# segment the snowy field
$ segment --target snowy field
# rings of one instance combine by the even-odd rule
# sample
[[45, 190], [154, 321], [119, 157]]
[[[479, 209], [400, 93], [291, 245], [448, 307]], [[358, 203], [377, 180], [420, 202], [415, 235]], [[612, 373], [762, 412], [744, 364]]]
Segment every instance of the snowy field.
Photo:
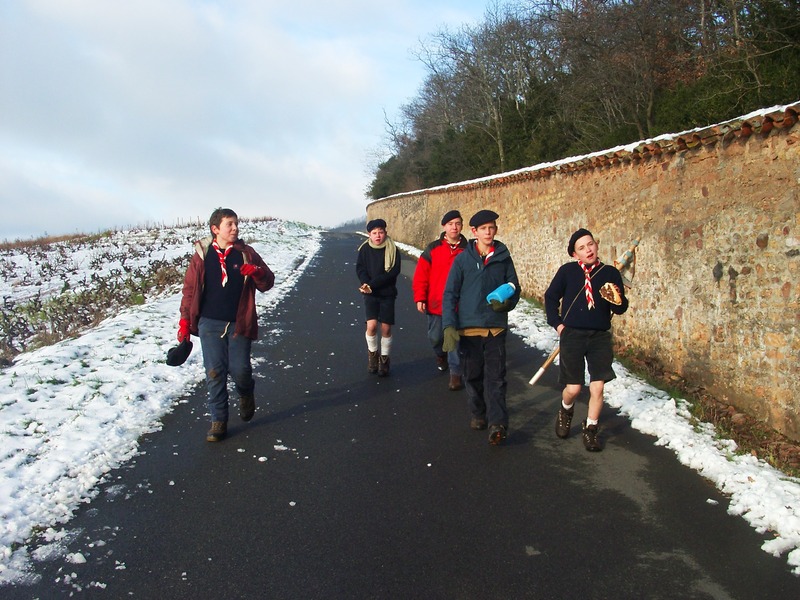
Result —
[[[31, 567], [38, 560], [52, 560], [67, 532], [60, 528], [81, 504], [96, 496], [98, 485], [110, 472], [136, 455], [140, 435], [160, 429], [160, 418], [171, 410], [174, 403], [204, 379], [199, 342], [187, 362], [179, 370], [165, 365], [166, 350], [175, 345], [179, 315], [180, 287], [175, 285], [168, 292], [146, 300], [144, 304], [120, 311], [79, 337], [19, 355], [12, 366], [0, 370], [0, 585], [25, 582], [37, 578]], [[67, 287], [74, 291], [93, 284], [100, 278], [109, 276], [114, 269], [128, 270], [183, 256], [187, 266], [193, 240], [208, 235], [207, 226], [176, 229], [124, 231], [74, 250], [56, 243], [45, 253], [22, 252], [4, 259], [17, 268], [7, 267], [0, 289], [0, 295], [22, 301], [40, 293], [42, 299]], [[277, 276], [274, 288], [256, 296], [259, 315], [268, 314], [294, 285], [319, 248], [320, 231], [305, 225], [280, 221], [242, 222], [240, 235], [258, 251]], [[36, 531], [40, 542], [50, 542], [33, 553], [25, 545]], [[79, 554], [65, 558], [81, 563]]]
[[[136, 455], [140, 435], [160, 429], [160, 418], [172, 410], [172, 405], [204, 378], [198, 347], [180, 370], [165, 365], [165, 352], [175, 344], [180, 290], [175, 288], [140, 305], [125, 309], [76, 338], [18, 356], [13, 365], [0, 372], [0, 585], [35, 581], [35, 563], [64, 550], [65, 525], [80, 505], [96, 496], [99, 485], [110, 472]], [[614, 365], [619, 378], [607, 385], [607, 402], [629, 418], [634, 428], [656, 437], [655, 443], [672, 449], [680, 461], [710, 480], [730, 498], [728, 513], [742, 517], [753, 527], [772, 536], [761, 548], [775, 556], [785, 556], [794, 573], [800, 575], [800, 483], [751, 456], [736, 456], [734, 442], [717, 439], [712, 426], [695, 426], [683, 401], [651, 387], [619, 365]], [[0, 280], [0, 295], [29, 298], [37, 293], [36, 280], [41, 280], [42, 296], [65, 288], [65, 277], [76, 288], [88, 281], [86, 270], [100, 271], [121, 267], [112, 260], [97, 261], [112, 248], [157, 247], [156, 255], [144, 253], [136, 259], [144, 262], [186, 256], [192, 251], [188, 240], [205, 235], [205, 227], [188, 227], [181, 230], [121, 232], [82, 251], [66, 253], [57, 247], [43, 261], [74, 260], [73, 268], [62, 270], [57, 283], [34, 272], [41, 265], [26, 255], [15, 259], [21, 266], [17, 280]], [[321, 232], [304, 225], [279, 221], [242, 223], [242, 234], [262, 255], [276, 274], [276, 286], [266, 294], [257, 294], [259, 314], [268, 315], [286, 291], [291, 289], [319, 248]], [[556, 333], [546, 324], [542, 311], [523, 301], [510, 315], [513, 330], [530, 345], [548, 354], [556, 344]], [[81, 562], [80, 552], [63, 557], [71, 562]], [[33, 535], [41, 546], [35, 551], [28, 547]], [[420, 250], [399, 244], [407, 252], [418, 257]]]

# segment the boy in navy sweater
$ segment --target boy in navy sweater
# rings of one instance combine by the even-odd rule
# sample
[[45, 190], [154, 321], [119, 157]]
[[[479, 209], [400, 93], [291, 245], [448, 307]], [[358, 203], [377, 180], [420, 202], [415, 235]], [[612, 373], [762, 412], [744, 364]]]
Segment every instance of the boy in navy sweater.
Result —
[[615, 267], [602, 263], [598, 256], [598, 245], [590, 231], [580, 228], [569, 237], [568, 254], [577, 260], [560, 266], [545, 294], [545, 307], [548, 323], [557, 330], [560, 340], [560, 363], [559, 382], [565, 386], [562, 392], [562, 402], [556, 422], [556, 435], [561, 438], [568, 437], [576, 399], [585, 383], [584, 373], [587, 367], [590, 377], [589, 389], [590, 395], [587, 418], [582, 424], [584, 446], [589, 451], [601, 451], [602, 447], [597, 439], [599, 418], [603, 403], [604, 384], [614, 379], [612, 339], [610, 330], [612, 314], [623, 314], [628, 307], [621, 274]]
[[[396, 282], [401, 270], [401, 257], [398, 249], [392, 239], [387, 235], [386, 222], [382, 219], [375, 219], [368, 222], [366, 227], [369, 237], [359, 248], [356, 266], [356, 270], [360, 283], [359, 291], [363, 294], [366, 316], [366, 330], [365, 334], [368, 350], [368, 371], [382, 377], [388, 376], [390, 367], [390, 352], [392, 340], [392, 326], [395, 321], [395, 301], [398, 294]], [[381, 337], [378, 341], [379, 322]]]

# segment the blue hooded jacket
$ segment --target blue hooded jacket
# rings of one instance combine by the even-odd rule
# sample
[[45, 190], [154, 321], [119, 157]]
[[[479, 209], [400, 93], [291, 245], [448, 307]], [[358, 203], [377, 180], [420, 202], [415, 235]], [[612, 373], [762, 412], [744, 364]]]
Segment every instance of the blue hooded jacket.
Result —
[[486, 264], [477, 249], [477, 240], [469, 240], [466, 250], [456, 257], [450, 270], [444, 292], [442, 311], [442, 328], [450, 326], [460, 329], [475, 327], [482, 328], [508, 328], [508, 318], [507, 311], [497, 313], [485, 299], [488, 294], [504, 283], [513, 283], [516, 289], [514, 294], [508, 301], [507, 307], [509, 311], [517, 305], [521, 292], [517, 274], [509, 250], [502, 242], [494, 240], [494, 253]]

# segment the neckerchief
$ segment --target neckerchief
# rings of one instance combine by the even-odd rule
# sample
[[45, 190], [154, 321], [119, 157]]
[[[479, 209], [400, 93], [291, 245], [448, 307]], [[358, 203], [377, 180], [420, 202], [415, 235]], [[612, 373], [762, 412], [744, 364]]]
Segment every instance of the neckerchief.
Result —
[[[484, 265], [488, 264], [488, 263], [490, 259], [493, 255], [495, 251], [495, 247], [493, 243], [490, 250], [486, 255], [480, 255], [482, 256]], [[477, 248], [477, 242], [476, 244], [476, 250]]]
[[588, 309], [592, 310], [595, 306], [592, 289], [590, 273], [599, 263], [599, 261], [590, 267], [587, 267], [583, 262], [579, 261], [578, 262], [584, 272], [585, 277], [585, 281], [584, 286]]
[[224, 288], [229, 278], [228, 277], [226, 267], [226, 259], [233, 247], [232, 245], [229, 246], [223, 251], [215, 240], [212, 243], [212, 245], [216, 251], [220, 261], [221, 272], [222, 276], [221, 283]]

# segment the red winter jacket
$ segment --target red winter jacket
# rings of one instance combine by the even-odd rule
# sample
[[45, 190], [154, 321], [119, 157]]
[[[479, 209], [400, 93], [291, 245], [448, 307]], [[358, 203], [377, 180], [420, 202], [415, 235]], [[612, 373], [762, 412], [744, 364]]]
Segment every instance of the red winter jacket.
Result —
[[[264, 269], [265, 275], [260, 278], [245, 277], [244, 285], [238, 307], [234, 335], [242, 335], [254, 340], [258, 338], [258, 327], [255, 303], [255, 289], [264, 292], [273, 287], [275, 278], [274, 274], [254, 249], [240, 240], [234, 244], [234, 249], [242, 252], [244, 264], [251, 263]], [[180, 306], [180, 318], [189, 320], [190, 325], [190, 334], [198, 336], [198, 326], [204, 282], [205, 264], [205, 257], [214, 238], [209, 237], [195, 242], [195, 250], [186, 273], [183, 288], [183, 295]]]
[[430, 243], [422, 253], [417, 263], [412, 283], [414, 302], [427, 302], [427, 313], [442, 316], [442, 299], [448, 275], [452, 264], [456, 256], [462, 252], [467, 246], [467, 239], [461, 234], [458, 245], [453, 249], [447, 241], [443, 231], [438, 240]]

